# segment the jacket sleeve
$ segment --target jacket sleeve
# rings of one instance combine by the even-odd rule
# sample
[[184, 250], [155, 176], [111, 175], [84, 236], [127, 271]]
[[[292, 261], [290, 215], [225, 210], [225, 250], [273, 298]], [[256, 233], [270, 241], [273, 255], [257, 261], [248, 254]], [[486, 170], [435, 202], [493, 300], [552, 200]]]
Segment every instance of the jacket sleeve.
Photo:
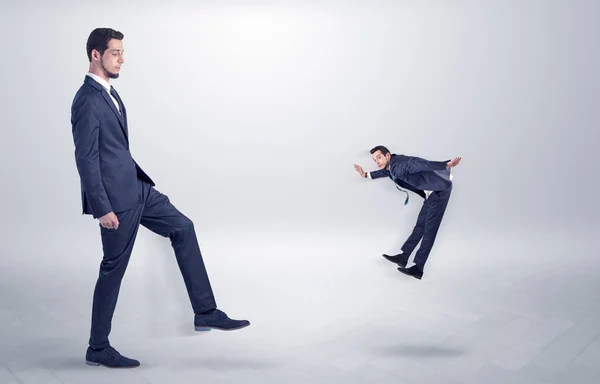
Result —
[[368, 172], [368, 177], [372, 179], [375, 179], [385, 177], [389, 177], [389, 171], [385, 169], [379, 169], [381, 170], [372, 171]]
[[447, 162], [450, 160], [444, 161], [431, 161], [418, 157], [410, 156], [406, 156], [404, 161], [400, 162], [396, 164], [393, 170], [393, 174], [398, 177], [399, 176], [426, 171], [445, 170], [447, 167]]
[[72, 107], [72, 116], [71, 118], [73, 138], [75, 146], [75, 158], [77, 167], [86, 197], [90, 204], [95, 218], [100, 217], [113, 211], [105, 189], [103, 185], [100, 169], [98, 144], [99, 134], [100, 122], [95, 112], [94, 100], [84, 95], [75, 100]]

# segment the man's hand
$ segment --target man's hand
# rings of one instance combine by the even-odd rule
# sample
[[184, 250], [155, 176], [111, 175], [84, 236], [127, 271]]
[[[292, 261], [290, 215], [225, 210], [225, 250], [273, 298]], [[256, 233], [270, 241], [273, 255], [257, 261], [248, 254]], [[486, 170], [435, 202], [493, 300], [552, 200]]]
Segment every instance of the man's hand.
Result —
[[457, 157], [447, 163], [447, 167], [450, 168], [454, 167], [458, 165], [462, 159], [461, 157]]
[[118, 227], [119, 223], [117, 216], [112, 212], [109, 213], [99, 218], [100, 225], [105, 228], [108, 229], [115, 229], [115, 231]]
[[355, 164], [354, 167], [357, 172], [364, 178], [366, 175], [366, 171], [365, 173], [361, 166]]

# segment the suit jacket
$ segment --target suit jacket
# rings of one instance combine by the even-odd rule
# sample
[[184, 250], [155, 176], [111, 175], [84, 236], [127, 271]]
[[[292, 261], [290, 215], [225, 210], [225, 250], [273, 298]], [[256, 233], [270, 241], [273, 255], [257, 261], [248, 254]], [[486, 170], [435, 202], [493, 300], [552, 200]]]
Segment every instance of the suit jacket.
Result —
[[84, 82], [75, 95], [71, 109], [72, 132], [75, 146], [75, 158], [81, 184], [81, 193], [83, 214], [90, 214], [97, 218], [111, 212], [118, 212], [128, 210], [141, 202], [138, 189], [138, 178], [145, 180], [154, 186], [154, 182], [135, 162], [129, 150], [128, 129], [126, 112], [123, 102], [115, 91], [115, 95], [123, 113], [119, 112], [106, 89], [95, 80], [86, 75]]
[[447, 168], [447, 162], [451, 160], [441, 161], [430, 161], [422, 158], [411, 156], [392, 154], [390, 161], [390, 169], [384, 169], [370, 172], [371, 179], [386, 177], [391, 177], [400, 186], [415, 193], [426, 199], [425, 191], [440, 191], [445, 190], [451, 186], [450, 172]]

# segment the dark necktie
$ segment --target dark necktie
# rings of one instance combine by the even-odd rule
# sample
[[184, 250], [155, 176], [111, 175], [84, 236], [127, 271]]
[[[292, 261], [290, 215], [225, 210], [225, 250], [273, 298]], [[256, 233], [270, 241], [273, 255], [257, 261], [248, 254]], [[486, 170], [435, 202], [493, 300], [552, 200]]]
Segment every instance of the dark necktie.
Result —
[[114, 87], [111, 86], [110, 89], [110, 95], [114, 97], [118, 104], [118, 109], [121, 114], [123, 109], [119, 98]]
[[127, 126], [126, 117], [124, 114], [124, 107], [121, 100], [118, 95], [115, 89], [111, 85], [110, 90], [110, 94], [115, 98], [117, 102], [119, 107], [118, 108], [120, 115], [119, 114], [122, 124], [123, 122], [123, 130], [126, 138], [128, 141], [128, 131]]
[[409, 201], [409, 195], [408, 191], [401, 189], [396, 182], [396, 179], [394, 175], [390, 172], [390, 176], [394, 182], [395, 185], [397, 189], [405, 193], [406, 193], [406, 198], [404, 204], [405, 205], [407, 205]]

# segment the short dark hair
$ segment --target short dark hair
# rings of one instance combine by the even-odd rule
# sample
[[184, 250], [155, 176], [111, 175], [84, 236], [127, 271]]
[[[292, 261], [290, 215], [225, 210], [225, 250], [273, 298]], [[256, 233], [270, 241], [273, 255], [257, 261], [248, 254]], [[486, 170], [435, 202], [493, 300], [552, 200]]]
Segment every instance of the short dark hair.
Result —
[[382, 155], [386, 155], [391, 152], [384, 146], [380, 145], [378, 145], [370, 150], [370, 153], [373, 154], [378, 151], [381, 151]]
[[91, 33], [88, 38], [87, 43], [87, 55], [90, 62], [91, 62], [91, 53], [93, 49], [97, 50], [102, 56], [108, 47], [108, 42], [112, 39], [122, 40], [124, 37], [123, 33], [110, 28], [95, 28]]

